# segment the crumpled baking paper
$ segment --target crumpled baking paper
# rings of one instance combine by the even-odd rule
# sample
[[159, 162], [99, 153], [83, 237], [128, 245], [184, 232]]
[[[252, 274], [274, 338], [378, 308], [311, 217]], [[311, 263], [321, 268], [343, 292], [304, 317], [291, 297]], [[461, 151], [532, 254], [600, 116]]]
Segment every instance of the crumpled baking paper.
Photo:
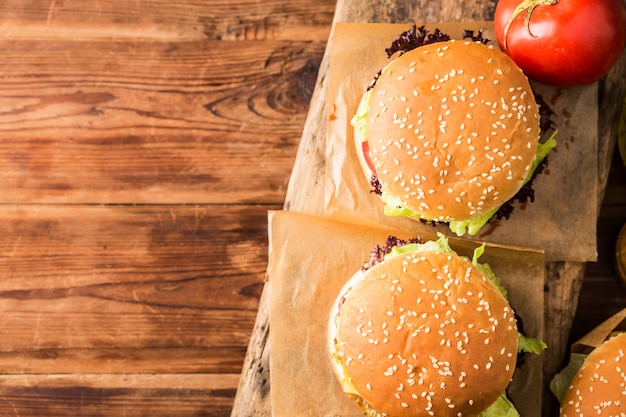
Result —
[[[545, 173], [539, 176], [534, 183], [535, 201], [523, 207], [517, 205], [510, 219], [504, 220], [488, 235], [480, 235], [489, 229], [488, 224], [475, 236], [465, 238], [540, 248], [544, 250], [547, 261], [573, 261], [584, 262], [597, 260], [596, 230], [597, 214], [597, 152], [598, 88], [597, 83], [569, 89], [558, 89], [531, 82], [535, 92], [540, 93], [556, 114], [553, 118], [558, 129], [557, 148], [549, 153], [549, 165]], [[416, 220], [383, 216], [383, 204], [378, 196], [370, 192], [369, 180], [362, 171], [357, 155], [350, 121], [367, 86], [378, 72], [388, 61], [385, 50], [399, 34], [410, 28], [408, 24], [336, 23], [329, 42], [330, 52], [328, 80], [328, 132], [326, 150], [325, 197], [324, 216], [334, 217], [347, 213], [398, 228], [416, 231], [435, 230], [451, 235], [447, 227], [439, 226], [435, 229]], [[461, 38], [463, 28], [476, 31], [482, 28], [484, 37], [491, 40], [490, 45], [497, 46], [491, 22], [446, 23], [425, 25], [430, 32], [437, 28], [455, 38]]]
[[[273, 416], [361, 416], [360, 411], [343, 392], [334, 375], [329, 355], [327, 333], [330, 310], [342, 286], [362, 266], [377, 243], [382, 245], [390, 234], [403, 238], [416, 236], [411, 232], [358, 222], [348, 218], [341, 221], [305, 214], [286, 211], [276, 211], [269, 214], [269, 253], [267, 289], [270, 293], [270, 329], [269, 334], [271, 403]], [[543, 314], [544, 256], [541, 250], [488, 243], [479, 261], [489, 264], [508, 290], [510, 305], [522, 316], [526, 336], [542, 338], [543, 334]], [[540, 355], [526, 355], [526, 365], [516, 371], [508, 393], [523, 416], [537, 416], [541, 414], [542, 380], [542, 359]], [[449, 238], [450, 245], [458, 254], [470, 257], [478, 243], [466, 240]], [[433, 240], [438, 237], [432, 232], [419, 233], [423, 240]]]

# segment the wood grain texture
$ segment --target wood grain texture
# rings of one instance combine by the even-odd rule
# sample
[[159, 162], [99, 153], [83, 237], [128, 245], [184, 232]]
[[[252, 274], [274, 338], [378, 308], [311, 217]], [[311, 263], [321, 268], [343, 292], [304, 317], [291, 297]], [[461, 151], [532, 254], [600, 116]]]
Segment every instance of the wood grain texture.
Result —
[[282, 203], [323, 48], [322, 42], [267, 41], [250, 48], [232, 48], [229, 42], [91, 41], [76, 45], [69, 41], [29, 41], [0, 41], [8, 51], [0, 67], [3, 78], [0, 109], [0, 172], [1, 202], [9, 203]]
[[75, 414], [87, 417], [116, 416], [153, 416], [157, 417], [184, 416], [197, 416], [220, 417], [228, 414], [232, 403], [233, 389], [240, 377], [236, 374], [206, 375], [182, 374], [174, 375], [119, 374], [83, 374], [79, 375], [33, 375], [23, 376], [17, 375], [3, 376], [0, 382], [0, 414], [4, 416], [27, 417], [45, 416], [60, 417]]
[[0, 286], [0, 309], [3, 320], [0, 329], [0, 372], [60, 373], [65, 372], [239, 372], [254, 321], [263, 283], [267, 257], [266, 206], [232, 206], [28, 206], [0, 206], [0, 268], [2, 275]]
[[281, 0], [271, 0], [260, 2], [252, 0], [184, 0], [175, 2], [164, 0], [144, 0], [131, 2], [122, 0], [98, 1], [87, 4], [81, 0], [4, 0], [0, 6], [0, 34], [4, 37], [49, 39], [74, 37], [83, 39], [142, 38], [179, 40], [307, 40], [327, 40], [335, 4], [335, 0], [322, 0], [313, 2], [302, 0], [285, 1]]
[[[178, 416], [224, 416], [232, 406], [242, 364], [255, 319], [267, 261], [266, 211], [280, 206], [224, 205], [196, 206], [168, 205], [127, 206], [94, 205], [0, 205], [0, 311], [3, 319], [0, 328], [0, 415], [67, 415], [71, 410], [85, 416], [124, 415], [170, 415], [173, 408]], [[152, 380], [159, 380], [160, 386], [153, 386]]]
[[126, 1], [88, 2], [76, 0], [21, 1], [11, 0], [0, 2], [0, 43], [5, 57], [0, 64], [0, 279], [0, 415], [223, 416], [229, 414], [263, 286], [267, 255], [266, 210], [281, 207], [336, 2], [325, 0], [312, 4], [302, 1]]

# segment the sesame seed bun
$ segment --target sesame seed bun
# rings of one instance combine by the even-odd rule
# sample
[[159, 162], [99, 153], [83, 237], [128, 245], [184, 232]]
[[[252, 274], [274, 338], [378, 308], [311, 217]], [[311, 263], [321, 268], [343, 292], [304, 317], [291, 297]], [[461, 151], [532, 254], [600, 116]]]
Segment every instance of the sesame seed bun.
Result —
[[[354, 131], [359, 150], [364, 139], [368, 141], [370, 157], [380, 184], [406, 207], [427, 219], [446, 222], [468, 220], [489, 212], [513, 197], [522, 186], [529, 172], [536, 153], [540, 132], [538, 107], [527, 78], [512, 60], [498, 49], [476, 42], [454, 40], [421, 46], [394, 59], [383, 69], [372, 88], [364, 97], [369, 97], [365, 127]], [[372, 173], [366, 164], [362, 164], [369, 179]]]
[[590, 353], [573, 379], [562, 400], [561, 417], [604, 416], [626, 416], [626, 333], [621, 333], [611, 338]]
[[518, 332], [513, 310], [495, 285], [465, 258], [451, 253], [428, 251], [417, 251], [393, 255], [365, 272], [359, 272], [346, 284], [331, 313], [329, 341], [338, 380], [343, 383], [344, 389], [363, 409], [373, 409], [383, 415], [398, 417], [445, 416], [451, 415], [476, 416], [494, 402], [504, 392], [512, 377], [515, 368], [518, 344]]

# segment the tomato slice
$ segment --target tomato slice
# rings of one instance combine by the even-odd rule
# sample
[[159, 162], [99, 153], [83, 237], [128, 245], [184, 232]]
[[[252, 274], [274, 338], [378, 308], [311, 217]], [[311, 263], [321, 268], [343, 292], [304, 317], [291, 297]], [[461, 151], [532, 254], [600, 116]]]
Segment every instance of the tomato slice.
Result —
[[364, 141], [362, 142], [361, 143], [362, 153], [365, 161], [367, 165], [370, 170], [372, 175], [376, 176], [376, 170], [375, 170], [373, 162], [372, 162], [369, 148], [369, 144], [368, 141]]

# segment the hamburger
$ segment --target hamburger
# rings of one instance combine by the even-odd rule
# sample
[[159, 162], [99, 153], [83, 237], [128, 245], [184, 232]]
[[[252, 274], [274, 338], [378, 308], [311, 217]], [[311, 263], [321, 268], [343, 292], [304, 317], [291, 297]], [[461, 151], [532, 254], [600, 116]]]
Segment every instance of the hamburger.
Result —
[[561, 400], [561, 417], [578, 417], [598, 415], [607, 416], [626, 416], [626, 333], [617, 333], [604, 342], [585, 357], [572, 379], [570, 380]]
[[508, 400], [505, 391], [515, 371], [521, 351], [539, 353], [545, 346], [542, 341], [525, 337], [520, 332], [519, 321], [506, 296], [506, 292], [489, 266], [477, 262], [485, 247], [477, 248], [472, 259], [458, 255], [450, 247], [446, 238], [440, 234], [438, 240], [420, 243], [419, 239], [404, 241], [391, 237], [383, 249], [377, 247], [371, 260], [345, 284], [334, 305], [329, 318], [329, 351], [335, 374], [345, 393], [354, 401], [364, 414], [371, 417], [482, 416], [516, 415], [513, 404]]
[[[352, 121], [358, 156], [366, 176], [385, 204], [385, 215], [404, 216], [434, 223], [446, 223], [456, 235], [475, 234], [530, 181], [547, 154], [557, 144], [553, 136], [543, 143], [539, 141], [542, 131], [539, 105], [526, 76], [508, 56], [481, 39], [452, 40], [436, 31], [435, 41], [404, 50], [379, 72], [362, 97]], [[509, 217], [512, 208], [499, 216]]]

